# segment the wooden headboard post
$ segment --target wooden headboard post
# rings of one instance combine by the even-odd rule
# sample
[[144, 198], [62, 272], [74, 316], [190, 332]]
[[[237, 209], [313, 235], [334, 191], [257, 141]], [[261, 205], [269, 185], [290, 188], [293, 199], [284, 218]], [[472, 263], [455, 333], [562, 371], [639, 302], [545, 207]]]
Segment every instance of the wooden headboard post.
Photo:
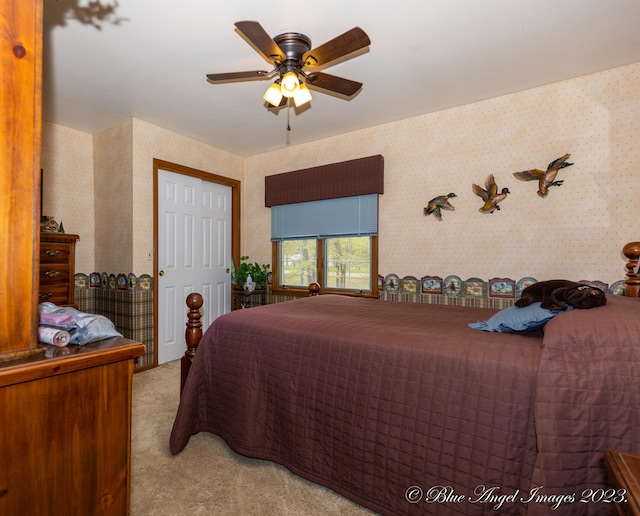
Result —
[[188, 320], [186, 324], [185, 337], [187, 348], [181, 360], [181, 374], [180, 393], [182, 393], [188, 374], [191, 364], [202, 336], [201, 308], [203, 304], [203, 297], [198, 293], [190, 293], [185, 300], [189, 310], [187, 314]]
[[626, 297], [640, 297], [640, 274], [638, 268], [640, 253], [640, 242], [630, 242], [624, 246], [623, 253], [629, 262], [626, 265]]
[[321, 286], [318, 282], [314, 282], [310, 284], [308, 288], [310, 297], [311, 296], [318, 296], [321, 290]]

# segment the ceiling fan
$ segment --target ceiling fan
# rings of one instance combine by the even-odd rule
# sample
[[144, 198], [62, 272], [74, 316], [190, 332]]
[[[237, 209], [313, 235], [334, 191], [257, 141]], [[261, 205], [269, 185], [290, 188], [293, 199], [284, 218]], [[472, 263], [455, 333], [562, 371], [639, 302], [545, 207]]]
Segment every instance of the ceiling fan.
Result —
[[314, 70], [318, 67], [324, 67], [345, 56], [370, 45], [370, 39], [362, 29], [356, 27], [313, 49], [310, 38], [303, 34], [295, 32], [286, 32], [271, 38], [261, 25], [255, 21], [240, 21], [235, 23], [236, 28], [255, 48], [262, 57], [273, 64], [274, 68], [270, 71], [263, 70], [207, 74], [208, 82], [216, 84], [237, 81], [270, 79], [277, 76], [276, 80], [268, 89], [263, 98], [270, 104], [277, 107], [285, 105], [292, 97], [297, 108], [311, 100], [311, 95], [306, 85], [340, 94], [346, 97], [352, 97], [361, 89], [362, 83]]

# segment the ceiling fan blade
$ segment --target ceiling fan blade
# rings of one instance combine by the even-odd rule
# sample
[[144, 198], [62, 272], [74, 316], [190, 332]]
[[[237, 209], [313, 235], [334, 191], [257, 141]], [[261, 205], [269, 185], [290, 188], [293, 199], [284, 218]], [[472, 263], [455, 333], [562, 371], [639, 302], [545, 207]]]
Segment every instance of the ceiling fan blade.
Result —
[[306, 79], [307, 84], [319, 88], [333, 91], [340, 94], [350, 97], [359, 91], [362, 87], [362, 83], [336, 76], [321, 72], [315, 72], [308, 75]]
[[268, 78], [270, 72], [257, 70], [253, 71], [233, 72], [225, 73], [207, 74], [206, 76], [208, 81], [213, 83], [222, 82], [226, 82], [240, 80], [244, 80], [263, 79]]
[[284, 54], [280, 48], [258, 22], [252, 21], [240, 21], [235, 23], [236, 27], [244, 36], [266, 60], [271, 62], [284, 60]]
[[312, 49], [303, 56], [302, 60], [305, 66], [311, 67], [323, 65], [370, 45], [370, 40], [367, 34], [359, 27], [354, 28], [316, 48]]

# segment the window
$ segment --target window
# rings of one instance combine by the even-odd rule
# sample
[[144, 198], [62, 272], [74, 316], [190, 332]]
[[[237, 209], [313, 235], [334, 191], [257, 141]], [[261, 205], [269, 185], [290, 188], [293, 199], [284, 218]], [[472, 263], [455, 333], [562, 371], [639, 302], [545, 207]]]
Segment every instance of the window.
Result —
[[341, 237], [339, 238], [329, 238], [324, 241], [325, 248], [324, 279], [324, 288], [344, 289], [360, 291], [371, 291], [371, 237]]
[[377, 213], [378, 195], [369, 195], [292, 204], [272, 206], [272, 226], [274, 290], [286, 289], [290, 292], [296, 290], [306, 295], [310, 283], [318, 282], [324, 290], [348, 292], [353, 294], [377, 296]]
[[317, 281], [317, 243], [315, 239], [296, 239], [294, 240], [284, 240], [280, 242], [279, 265], [279, 280], [278, 284], [289, 287], [302, 287], [306, 288], [309, 284]]
[[322, 239], [292, 239], [273, 242], [273, 272], [274, 282], [273, 289], [277, 293], [281, 288], [295, 294], [296, 290], [307, 296], [309, 283], [318, 282], [324, 291], [341, 291], [361, 295], [370, 295], [377, 296], [377, 237], [363, 236], [347, 236]]

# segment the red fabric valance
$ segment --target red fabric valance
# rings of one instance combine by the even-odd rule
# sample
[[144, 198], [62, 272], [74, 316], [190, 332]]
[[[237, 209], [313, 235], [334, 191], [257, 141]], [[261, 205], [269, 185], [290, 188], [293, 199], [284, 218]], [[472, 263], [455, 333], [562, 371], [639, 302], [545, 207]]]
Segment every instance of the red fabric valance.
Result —
[[368, 157], [288, 172], [265, 177], [265, 207], [335, 198], [374, 194], [383, 194], [384, 188], [384, 159], [382, 154]]

